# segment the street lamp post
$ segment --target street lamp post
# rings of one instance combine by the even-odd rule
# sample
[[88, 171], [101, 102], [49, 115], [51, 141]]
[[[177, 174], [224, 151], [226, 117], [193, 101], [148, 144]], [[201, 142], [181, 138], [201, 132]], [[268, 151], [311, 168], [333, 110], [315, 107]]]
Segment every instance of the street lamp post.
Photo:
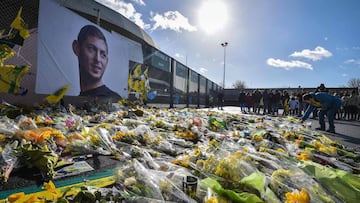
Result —
[[228, 42], [225, 42], [220, 44], [222, 45], [220, 46], [224, 47], [224, 64], [223, 79], [223, 91], [225, 88], [225, 70], [226, 60], [225, 62], [226, 58], [226, 48], [228, 44]]

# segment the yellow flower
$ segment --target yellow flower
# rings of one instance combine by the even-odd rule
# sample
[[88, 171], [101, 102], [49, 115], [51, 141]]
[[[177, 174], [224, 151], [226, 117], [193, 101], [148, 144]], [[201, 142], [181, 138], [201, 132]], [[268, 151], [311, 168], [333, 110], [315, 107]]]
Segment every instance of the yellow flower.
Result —
[[329, 150], [332, 154], [336, 154], [337, 152], [337, 148], [333, 146], [331, 146], [330, 145]]
[[181, 160], [177, 159], [173, 161], [172, 160], [172, 164], [178, 165], [182, 166], [186, 168], [189, 168], [189, 162], [186, 160]]
[[55, 193], [56, 193], [56, 188], [53, 182], [50, 180], [47, 184], [45, 181], [44, 185], [44, 189], [48, 191], [48, 192]]
[[46, 117], [45, 119], [45, 123], [48, 124], [54, 124], [54, 122], [50, 117]]
[[194, 156], [196, 157], [201, 156], [202, 152], [201, 151], [198, 147], [195, 147], [193, 153], [194, 151]]
[[257, 135], [254, 135], [252, 139], [257, 142], [259, 142], [263, 140], [263, 137], [261, 135], [255, 134]]
[[281, 148], [277, 148], [276, 151], [284, 153], [286, 153], [286, 151], [285, 150]]
[[33, 196], [29, 196], [31, 197], [27, 199], [24, 203], [45, 203], [45, 200], [36, 196], [37, 195], [31, 195]]
[[43, 122], [42, 116], [38, 115], [37, 115], [35, 119], [35, 122], [38, 124]]
[[259, 150], [259, 152], [266, 152], [266, 148], [262, 147], [260, 147]]
[[55, 199], [59, 198], [61, 194], [59, 193], [61, 192], [58, 192], [53, 182], [50, 180], [47, 184], [45, 181], [44, 186], [44, 188], [46, 191], [51, 193], [54, 199]]
[[318, 149], [319, 151], [324, 153], [329, 154], [329, 148], [325, 146], [323, 146]]
[[14, 202], [23, 197], [24, 195], [25, 197], [25, 193], [23, 192], [18, 192], [20, 193], [16, 193], [11, 195], [7, 198], [10, 203]]
[[286, 203], [310, 203], [310, 197], [306, 190], [303, 188], [302, 188], [300, 193], [296, 190], [292, 192], [289, 192], [285, 194], [286, 198]]
[[[151, 141], [151, 135], [147, 133], [143, 136], [143, 141], [146, 143]], [[132, 136], [135, 137], [135, 134]]]
[[49, 131], [45, 131], [43, 132], [37, 137], [36, 142], [36, 143], [41, 144], [43, 144], [45, 141], [46, 140], [50, 138], [52, 134], [51, 133], [53, 132]]
[[297, 156], [297, 159], [300, 160], [309, 160], [310, 158], [309, 154], [305, 152], [303, 152]]
[[218, 199], [215, 197], [211, 197], [209, 198], [204, 202], [207, 203], [218, 203]]
[[233, 131], [232, 134], [233, 137], [237, 137], [240, 136], [240, 132], [238, 131]]
[[317, 149], [321, 148], [319, 147], [324, 147], [324, 146], [321, 142], [317, 141], [316, 140], [313, 144], [313, 146]]
[[315, 149], [308, 147], [307, 146], [304, 150], [305, 152], [310, 153]]
[[209, 141], [209, 145], [211, 146], [218, 147], [220, 145], [219, 142], [218, 143], [215, 139], [211, 139], [213, 140]]
[[0, 142], [3, 142], [5, 140], [6, 136], [4, 134], [0, 134]]
[[163, 180], [160, 182], [160, 189], [164, 191], [171, 191], [173, 187], [169, 181]]
[[291, 172], [290, 170], [281, 169], [277, 169], [277, 170], [273, 172], [271, 176], [272, 178], [276, 178], [277, 176], [282, 177], [289, 176]]
[[223, 178], [232, 180], [233, 181], [239, 181], [240, 179], [240, 174], [235, 171], [237, 171], [236, 168], [237, 158], [233, 155], [229, 155], [230, 156], [226, 157], [225, 158], [220, 160], [215, 169], [214, 174]]
[[[236, 151], [235, 153], [234, 151], [234, 156], [237, 158], [241, 158], [243, 155], [241, 151]], [[244, 147], [243, 150], [243, 152], [248, 152], [248, 148]]]
[[154, 144], [156, 144], [156, 145], [160, 144], [163, 139], [159, 136], [157, 136], [154, 140]]

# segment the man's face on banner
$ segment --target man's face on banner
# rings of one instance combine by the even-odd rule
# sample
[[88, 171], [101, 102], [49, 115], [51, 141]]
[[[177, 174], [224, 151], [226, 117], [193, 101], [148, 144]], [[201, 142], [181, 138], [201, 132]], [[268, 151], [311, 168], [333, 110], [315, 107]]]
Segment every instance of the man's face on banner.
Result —
[[108, 61], [108, 52], [107, 45], [103, 40], [93, 36], [88, 36], [86, 40], [81, 44], [79, 44], [79, 52], [78, 56], [79, 60], [80, 73], [84, 78], [85, 80], [90, 81], [97, 81], [101, 80], [106, 68]]

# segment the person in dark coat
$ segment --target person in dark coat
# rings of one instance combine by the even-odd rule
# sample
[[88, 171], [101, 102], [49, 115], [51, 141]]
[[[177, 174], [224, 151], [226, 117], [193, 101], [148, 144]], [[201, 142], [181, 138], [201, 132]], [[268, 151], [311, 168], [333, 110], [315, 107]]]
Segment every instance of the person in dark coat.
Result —
[[222, 91], [218, 93], [217, 97], [218, 109], [223, 110], [224, 98], [224, 94]]

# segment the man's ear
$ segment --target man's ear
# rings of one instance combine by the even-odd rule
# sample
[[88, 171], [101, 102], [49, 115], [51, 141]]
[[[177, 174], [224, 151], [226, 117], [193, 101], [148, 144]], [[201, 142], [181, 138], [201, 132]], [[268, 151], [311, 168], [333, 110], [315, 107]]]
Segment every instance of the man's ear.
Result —
[[78, 56], [79, 56], [80, 49], [79, 44], [77, 40], [74, 40], [72, 44], [72, 47], [73, 51], [77, 57]]

